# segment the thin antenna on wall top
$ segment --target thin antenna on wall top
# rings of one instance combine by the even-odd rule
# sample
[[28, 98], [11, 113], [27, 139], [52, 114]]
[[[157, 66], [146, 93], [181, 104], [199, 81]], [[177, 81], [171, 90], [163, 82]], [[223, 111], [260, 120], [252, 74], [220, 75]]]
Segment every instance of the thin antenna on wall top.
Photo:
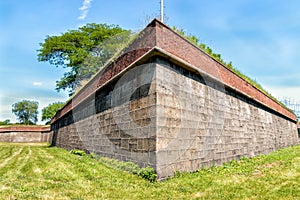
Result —
[[164, 0], [161, 0], [160, 3], [161, 4], [160, 7], [161, 8], [160, 11], [161, 11], [160, 18], [161, 22], [164, 22]]

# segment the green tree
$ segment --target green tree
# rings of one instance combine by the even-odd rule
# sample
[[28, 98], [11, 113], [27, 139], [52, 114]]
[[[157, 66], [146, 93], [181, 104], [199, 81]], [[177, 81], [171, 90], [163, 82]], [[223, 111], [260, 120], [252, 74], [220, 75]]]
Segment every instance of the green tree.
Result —
[[25, 124], [27, 125], [32, 124], [36, 124], [37, 120], [38, 110], [38, 102], [34, 101], [24, 100], [13, 104], [12, 107], [12, 111], [17, 117], [21, 124]]
[[[90, 23], [78, 28], [78, 30], [70, 30], [66, 32], [59, 36], [47, 36], [43, 43], [40, 43], [41, 48], [38, 51], [38, 60], [42, 62], [48, 62], [52, 65], [57, 67], [61, 67], [70, 69], [63, 76], [60, 80], [56, 82], [56, 91], [67, 90], [71, 96], [79, 85], [80, 87], [80, 82], [84, 79], [90, 78], [101, 66], [97, 65], [87, 65], [85, 61], [90, 57], [99, 57], [103, 56], [104, 52], [102, 48], [99, 48], [99, 45], [104, 41], [111, 37], [121, 33], [129, 33], [130, 31], [125, 30], [115, 25], [100, 24]], [[94, 61], [91, 63], [95, 63]]]
[[51, 104], [50, 104], [46, 107], [42, 109], [42, 121], [46, 121], [46, 124], [50, 124], [51, 119], [52, 119], [58, 110], [62, 108], [64, 105], [64, 103], [60, 102], [56, 102]]
[[8, 119], [7, 119], [3, 121], [0, 121], [0, 125], [9, 125], [10, 124], [10, 120]]

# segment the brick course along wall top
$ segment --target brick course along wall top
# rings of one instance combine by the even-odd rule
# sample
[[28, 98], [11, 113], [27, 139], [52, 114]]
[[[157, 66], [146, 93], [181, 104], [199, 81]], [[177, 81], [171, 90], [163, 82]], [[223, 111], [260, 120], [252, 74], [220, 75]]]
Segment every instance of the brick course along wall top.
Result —
[[52, 135], [50, 130], [50, 126], [45, 126], [25, 125], [10, 125], [6, 126], [0, 126], [0, 142], [16, 142], [27, 143], [42, 142], [46, 142], [51, 143], [52, 139]]
[[254, 156], [258, 154], [263, 154], [298, 143], [296, 120], [296, 115], [287, 110], [205, 53], [176, 33], [166, 25], [155, 19], [146, 27], [124, 52], [121, 56], [107, 65], [60, 110], [52, 120], [51, 128], [53, 132], [53, 140], [51, 144], [68, 149], [80, 149], [125, 161], [132, 161], [143, 167], [150, 165], [154, 167], [160, 179], [170, 176], [177, 171], [194, 171], [204, 166], [223, 163], [233, 159], [238, 159], [242, 156]]

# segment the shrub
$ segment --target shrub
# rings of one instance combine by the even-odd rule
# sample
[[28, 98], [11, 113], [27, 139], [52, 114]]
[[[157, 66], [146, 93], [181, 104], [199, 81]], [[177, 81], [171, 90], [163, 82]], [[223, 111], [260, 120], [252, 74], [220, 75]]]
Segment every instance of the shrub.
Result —
[[85, 156], [87, 154], [82, 150], [74, 149], [69, 152], [72, 154], [81, 156]]
[[141, 168], [138, 172], [137, 174], [139, 174], [137, 175], [143, 178], [150, 181], [151, 182], [157, 181], [156, 180], [157, 176], [154, 169], [153, 168], [148, 166], [149, 167], [143, 168]]
[[92, 153], [89, 154], [89, 157], [93, 159], [94, 159], [98, 158], [97, 154], [96, 154], [92, 152]]

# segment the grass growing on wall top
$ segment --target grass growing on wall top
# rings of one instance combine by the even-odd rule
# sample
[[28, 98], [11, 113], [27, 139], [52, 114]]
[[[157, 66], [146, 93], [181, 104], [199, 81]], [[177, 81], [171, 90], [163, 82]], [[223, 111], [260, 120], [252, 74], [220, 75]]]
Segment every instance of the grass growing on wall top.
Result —
[[0, 143], [0, 199], [152, 199], [256, 199], [300, 199], [300, 192], [299, 188], [300, 176], [300, 146], [296, 146], [274, 152], [267, 156], [259, 156], [251, 159], [243, 158], [239, 161], [233, 161], [219, 167], [204, 168], [194, 173], [177, 173], [175, 177], [164, 181], [151, 183], [133, 174], [112, 168], [98, 160], [85, 156], [80, 156], [71, 154], [66, 150], [53, 147], [48, 147], [46, 144], [37, 146], [24, 144], [18, 144]]
[[270, 98], [282, 106], [282, 107], [291, 112], [294, 113], [291, 109], [290, 109], [284, 104], [280, 101], [278, 100], [261, 86], [257, 81], [244, 74], [239, 70], [233, 66], [231, 61], [228, 63], [224, 61], [221, 57], [221, 54], [214, 53], [212, 49], [208, 46], [202, 43], [199, 43], [199, 39], [195, 36], [191, 35], [189, 35], [182, 29], [178, 29], [178, 28], [174, 26], [173, 29], [176, 32], [180, 35], [185, 38], [190, 42], [202, 50], [206, 53], [211, 57], [216, 60], [231, 71], [244, 80], [256, 88]]

